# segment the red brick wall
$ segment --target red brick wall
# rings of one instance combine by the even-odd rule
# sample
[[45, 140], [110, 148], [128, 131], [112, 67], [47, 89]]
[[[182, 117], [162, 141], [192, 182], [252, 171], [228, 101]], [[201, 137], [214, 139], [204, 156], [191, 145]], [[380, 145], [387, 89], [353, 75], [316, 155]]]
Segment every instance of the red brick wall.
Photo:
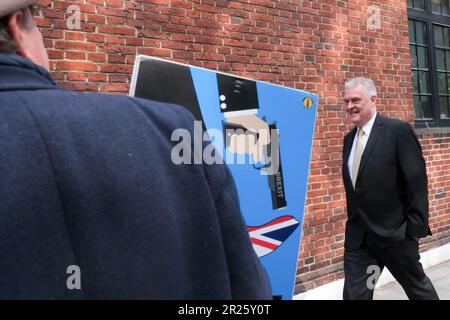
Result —
[[427, 171], [429, 182], [429, 197], [431, 217], [430, 218], [430, 226], [434, 235], [428, 238], [423, 241], [423, 250], [448, 242], [450, 235], [450, 202], [448, 196], [450, 192], [450, 130], [440, 130], [443, 132], [426, 133], [426, 130], [421, 130], [419, 135], [427, 165]]
[[[345, 114], [341, 99], [345, 79], [365, 75], [373, 78], [379, 90], [379, 109], [383, 114], [401, 118], [413, 123], [412, 95], [406, 1], [366, 1], [316, 0], [310, 1], [270, 0], [193, 0], [189, 1], [171, 0], [86, 0], [70, 1], [42, 0], [44, 18], [38, 19], [50, 56], [53, 76], [65, 87], [78, 90], [127, 93], [135, 55], [146, 54], [266, 81], [318, 93], [320, 97], [305, 214], [296, 288], [299, 292], [342, 277], [343, 234], [346, 216], [344, 191], [341, 176], [341, 161], [342, 138], [350, 126], [344, 119]], [[448, 241], [450, 220], [449, 200], [446, 195], [450, 190], [449, 133], [430, 134], [425, 132], [422, 136], [430, 179], [431, 226], [436, 235], [426, 240], [422, 248], [433, 247]], [[77, 4], [82, 10], [81, 30], [68, 30], [67, 21], [66, 7]], [[375, 4], [381, 9], [381, 28], [369, 31], [367, 7]]]

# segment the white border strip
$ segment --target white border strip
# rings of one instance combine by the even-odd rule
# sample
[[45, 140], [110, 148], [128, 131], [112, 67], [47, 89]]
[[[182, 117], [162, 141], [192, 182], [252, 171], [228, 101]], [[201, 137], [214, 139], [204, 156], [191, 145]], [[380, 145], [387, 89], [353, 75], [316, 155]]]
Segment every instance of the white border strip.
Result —
[[[206, 68], [188, 64], [177, 62], [179, 61], [174, 61], [158, 57], [139, 54], [136, 55], [135, 66], [138, 61], [151, 60], [156, 60], [170, 63], [188, 67], [193, 68], [209, 71], [216, 73], [243, 79], [261, 83], [268, 84], [274, 86], [296, 91], [305, 94], [316, 97], [317, 101], [317, 108], [318, 106], [319, 97], [318, 94], [291, 87], [285, 86], [278, 84], [273, 83], [266, 81], [252, 79], [248, 77], [244, 77], [239, 75], [234, 74]], [[133, 73], [139, 71], [135, 67]]]
[[131, 81], [130, 89], [129, 92], [129, 96], [134, 97], [136, 88], [137, 77], [139, 70], [140, 65], [141, 55], [137, 55], [135, 59]]
[[[335, 281], [313, 289], [294, 296], [292, 300], [342, 300], [342, 294], [344, 283], [344, 278], [339, 280]], [[421, 253], [421, 257], [420, 261], [425, 269], [442, 263], [450, 259], [450, 243]], [[376, 288], [383, 286], [395, 280], [391, 273], [385, 268], [382, 273], [378, 282]]]

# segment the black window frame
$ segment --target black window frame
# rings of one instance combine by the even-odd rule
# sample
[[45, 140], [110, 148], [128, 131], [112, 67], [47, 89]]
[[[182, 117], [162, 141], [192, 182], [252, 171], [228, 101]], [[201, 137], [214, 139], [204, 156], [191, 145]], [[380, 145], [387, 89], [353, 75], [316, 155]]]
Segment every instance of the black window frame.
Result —
[[[408, 7], [408, 20], [414, 20], [424, 22], [426, 26], [427, 33], [428, 59], [430, 75], [431, 100], [433, 115], [433, 120], [425, 119], [415, 119], [415, 124], [417, 128], [438, 127], [450, 127], [450, 119], [441, 119], [440, 116], [439, 97], [438, 88], [438, 77], [435, 46], [433, 25], [439, 25], [450, 28], [450, 16], [433, 13], [432, 8], [431, 0], [425, 0], [425, 10], [422, 10]], [[413, 81], [412, 76], [412, 66], [411, 69], [411, 81]]]

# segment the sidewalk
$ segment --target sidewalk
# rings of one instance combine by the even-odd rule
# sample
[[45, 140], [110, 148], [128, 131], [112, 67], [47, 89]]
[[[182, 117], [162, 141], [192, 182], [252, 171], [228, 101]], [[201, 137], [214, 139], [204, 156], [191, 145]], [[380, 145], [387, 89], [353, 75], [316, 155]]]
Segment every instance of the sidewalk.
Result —
[[[450, 300], [450, 260], [429, 268], [425, 270], [425, 272], [432, 282], [441, 300]], [[406, 300], [408, 299], [401, 286], [395, 281], [379, 288], [376, 288], [374, 294], [374, 300]]]

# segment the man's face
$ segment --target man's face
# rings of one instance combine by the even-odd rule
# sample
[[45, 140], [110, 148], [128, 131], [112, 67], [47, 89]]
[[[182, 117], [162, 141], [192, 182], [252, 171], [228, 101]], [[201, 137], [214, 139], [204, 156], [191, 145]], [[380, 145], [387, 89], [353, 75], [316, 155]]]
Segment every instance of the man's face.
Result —
[[356, 86], [345, 90], [344, 103], [345, 101], [347, 115], [349, 120], [355, 125], [359, 127], [363, 127], [372, 117], [376, 111], [376, 97], [369, 94], [366, 89], [363, 85], [360, 84]]

